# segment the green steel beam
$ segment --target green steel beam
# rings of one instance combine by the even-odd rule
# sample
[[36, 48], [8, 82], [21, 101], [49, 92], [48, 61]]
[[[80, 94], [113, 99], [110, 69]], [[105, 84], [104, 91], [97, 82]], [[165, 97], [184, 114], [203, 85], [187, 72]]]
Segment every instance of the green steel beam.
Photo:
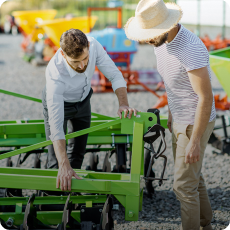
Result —
[[[93, 203], [103, 203], [106, 201], [107, 197], [106, 195], [82, 195], [80, 196], [70, 196], [70, 202], [71, 200], [73, 204], [84, 204], [88, 201], [90, 201]], [[60, 204], [60, 205], [66, 203], [67, 196], [47, 196], [41, 197], [37, 196], [34, 201], [33, 204], [36, 205], [43, 205]], [[18, 203], [25, 205], [28, 203], [29, 197], [7, 197], [5, 198], [0, 198], [0, 206], [4, 206], [15, 205]]]
[[[111, 126], [119, 124], [122, 121], [120, 120], [114, 120], [114, 121], [103, 123], [105, 124], [98, 125], [93, 127], [69, 134], [68, 134], [65, 136], [66, 140], [83, 135], [93, 132], [94, 132], [101, 129], [111, 127]], [[23, 153], [44, 147], [45, 147], [52, 144], [52, 142], [53, 141], [50, 140], [46, 141], [36, 144], [33, 145], [22, 149], [17, 150], [7, 153], [0, 155], [0, 160], [17, 155]]]
[[102, 115], [97, 113], [93, 113], [93, 111], [91, 114], [92, 118], [90, 119], [95, 120], [113, 120], [117, 119], [117, 117], [113, 117]]
[[6, 94], [9, 95], [16, 97], [21, 98], [32, 101], [42, 103], [42, 100], [37, 98], [32, 97], [20, 94], [8, 91], [0, 89], [0, 93]]
[[140, 175], [143, 175], [144, 171], [143, 168], [144, 160], [143, 162], [144, 151], [143, 132], [143, 123], [135, 122], [134, 125], [134, 130], [135, 130], [133, 138], [133, 150], [131, 168], [131, 181], [140, 181]]
[[[97, 131], [105, 129], [106, 130], [112, 129], [117, 125], [121, 123], [121, 133], [124, 134], [132, 134], [133, 132], [133, 122], [145, 122], [143, 123], [144, 125], [143, 130], [145, 133], [148, 129], [150, 127], [156, 123], [156, 116], [152, 113], [145, 113], [139, 112], [135, 118], [134, 115], [131, 119], [125, 118], [119, 119], [112, 121], [108, 121], [104, 123], [97, 125], [94, 126], [80, 131], [65, 135], [66, 139], [66, 140], [79, 136], [83, 135], [88, 133], [89, 134], [94, 132]], [[28, 147], [0, 155], [0, 160], [3, 159], [17, 155], [23, 153], [44, 147], [45, 147], [52, 144], [51, 140], [47, 141], [46, 141], [32, 145]], [[7, 139], [7, 135], [6, 131], [7, 129], [9, 133], [12, 128], [12, 132], [18, 133], [21, 130], [15, 131], [14, 132], [14, 125], [7, 125], [7, 127], [5, 126], [0, 127], [0, 133], [5, 135], [4, 139]], [[27, 133], [33, 132], [32, 127], [31, 130], [28, 129]], [[36, 130], [41, 133], [43, 131], [41, 130]], [[19, 126], [20, 128], [20, 124], [19, 124], [15, 126]], [[39, 136], [35, 137], [39, 139]], [[31, 124], [25, 124], [28, 125], [33, 125]], [[26, 126], [29, 128], [31, 126]], [[41, 135], [40, 138], [42, 137]]]
[[[83, 179], [79, 180], [72, 178], [72, 183], [71, 192], [92, 193], [98, 194], [99, 193], [119, 195], [134, 196], [140, 196], [140, 181], [134, 181], [134, 182], [130, 180], [130, 173], [128, 180], [111, 180], [109, 176], [108, 179], [100, 179], [84, 178], [80, 172], [79, 174], [77, 170], [76, 173]], [[1, 187], [6, 188], [29, 189], [36, 190], [59, 191], [56, 187], [56, 182], [57, 172], [55, 176], [46, 176], [28, 175], [6, 174], [0, 172], [1, 180], [0, 178]], [[142, 177], [139, 176], [139, 180], [142, 180]], [[107, 173], [101, 173], [102, 175]]]
[[[37, 214], [37, 219], [39, 219], [43, 224], [50, 225], [56, 225], [60, 224], [62, 219], [63, 211], [47, 211], [49, 212], [42, 211], [38, 211]], [[4, 220], [2, 221], [6, 221], [10, 218], [14, 219], [14, 225], [20, 225], [23, 223], [24, 217], [24, 213], [19, 214], [15, 213], [0, 213], [0, 219]], [[80, 211], [73, 211], [72, 210], [71, 215], [74, 219], [80, 223], [81, 219], [80, 218]]]

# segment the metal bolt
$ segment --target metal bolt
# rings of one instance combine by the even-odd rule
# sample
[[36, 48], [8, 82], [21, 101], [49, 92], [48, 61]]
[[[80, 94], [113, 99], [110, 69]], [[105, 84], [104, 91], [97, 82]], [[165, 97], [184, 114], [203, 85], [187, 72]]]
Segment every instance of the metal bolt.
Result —
[[12, 227], [14, 222], [15, 221], [11, 218], [9, 218], [5, 223], [7, 227]]
[[154, 119], [151, 117], [149, 117], [148, 120], [151, 121]]
[[102, 209], [99, 209], [99, 212], [102, 212]]
[[86, 211], [83, 209], [81, 209], [82, 214], [84, 212]]
[[130, 210], [128, 216], [131, 217], [133, 217], [134, 213], [131, 211]]
[[136, 118], [140, 118], [141, 116], [142, 115], [137, 115]]
[[118, 211], [119, 209], [119, 204], [113, 204], [113, 206], [112, 210], [114, 210]]

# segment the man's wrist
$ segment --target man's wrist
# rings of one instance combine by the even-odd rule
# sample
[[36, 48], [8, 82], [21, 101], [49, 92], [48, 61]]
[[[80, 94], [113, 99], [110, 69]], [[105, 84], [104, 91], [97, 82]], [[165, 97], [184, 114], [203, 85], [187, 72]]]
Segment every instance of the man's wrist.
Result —
[[64, 159], [59, 163], [59, 168], [64, 166], [69, 167], [70, 165], [68, 158]]
[[200, 143], [201, 139], [202, 138], [196, 135], [193, 136], [191, 136], [190, 141], [194, 143]]

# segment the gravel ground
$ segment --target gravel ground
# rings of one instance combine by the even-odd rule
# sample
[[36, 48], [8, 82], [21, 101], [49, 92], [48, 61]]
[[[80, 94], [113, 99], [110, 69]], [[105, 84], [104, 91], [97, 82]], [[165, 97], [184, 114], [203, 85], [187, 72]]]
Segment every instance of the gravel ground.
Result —
[[[144, 195], [143, 208], [139, 216], [139, 221], [133, 222], [124, 221], [124, 208], [120, 207], [119, 212], [114, 212], [115, 225], [115, 229], [134, 229], [138, 230], [151, 229], [178, 229], [181, 221], [179, 204], [172, 190], [173, 178], [173, 162], [171, 146], [171, 137], [167, 130], [166, 135], [168, 146], [165, 154], [168, 158], [168, 161], [165, 176], [168, 180], [160, 187], [154, 182], [155, 193], [152, 199]], [[45, 84], [45, 67], [35, 67], [23, 61], [21, 57], [20, 44], [22, 37], [19, 35], [15, 37], [1, 34], [0, 37], [0, 88], [6, 90], [24, 94], [34, 97], [41, 98], [41, 92]], [[229, 168], [230, 162], [230, 156], [211, 153], [214, 149], [209, 145], [206, 150], [202, 169], [213, 210], [213, 217], [212, 224], [213, 228], [218, 230], [224, 229], [229, 225], [230, 217], [230, 172]], [[30, 119], [42, 118], [42, 108], [41, 104], [17, 98], [2, 94], [0, 94], [1, 109], [0, 112], [0, 120], [12, 120], [29, 118]], [[92, 107], [92, 111], [111, 116], [116, 116], [116, 112], [118, 105], [115, 94], [109, 93], [107, 94], [94, 94], [91, 101]], [[151, 68], [156, 66], [153, 48], [142, 44], [132, 66], [132, 69]], [[130, 105], [137, 108], [142, 111], [146, 111], [149, 108], [156, 102], [156, 98], [148, 93], [142, 92], [132, 93], [128, 94]], [[162, 162], [158, 159], [153, 166], [157, 176], [159, 176], [162, 169]], [[222, 88], [214, 76], [213, 83], [214, 90], [223, 94]], [[32, 167], [34, 155], [31, 155], [27, 161], [21, 167]], [[46, 155], [42, 154], [41, 160], [43, 169], [45, 163]], [[87, 164], [88, 154], [86, 154], [83, 164], [83, 169]], [[100, 161], [101, 163], [105, 153], [100, 153]], [[0, 166], [5, 166], [5, 160], [1, 160]], [[17, 157], [13, 157], [13, 163], [16, 164]], [[102, 168], [102, 163], [98, 166]], [[113, 164], [115, 159], [112, 159]]]

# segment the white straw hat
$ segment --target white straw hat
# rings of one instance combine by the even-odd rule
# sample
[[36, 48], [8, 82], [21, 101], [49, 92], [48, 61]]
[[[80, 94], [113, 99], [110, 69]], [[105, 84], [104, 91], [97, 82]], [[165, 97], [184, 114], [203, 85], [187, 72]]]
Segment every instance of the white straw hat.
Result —
[[125, 32], [128, 38], [132, 40], [141, 41], [148, 41], [168, 32], [170, 30], [179, 22], [182, 16], [182, 11], [180, 7], [174, 3], [167, 3], [165, 4], [163, 0], [141, 0], [138, 4], [135, 13], [135, 17], [130, 18], [127, 22], [125, 26]]

